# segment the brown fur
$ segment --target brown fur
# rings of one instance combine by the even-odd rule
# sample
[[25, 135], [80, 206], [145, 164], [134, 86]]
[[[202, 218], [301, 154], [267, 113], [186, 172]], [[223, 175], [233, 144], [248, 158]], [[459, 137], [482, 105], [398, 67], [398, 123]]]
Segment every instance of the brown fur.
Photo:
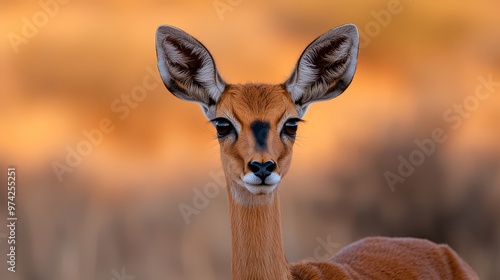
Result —
[[[238, 141], [234, 143], [230, 141], [221, 141], [221, 158], [225, 174], [233, 181], [239, 179], [241, 175], [250, 172], [247, 163], [253, 160], [264, 162], [270, 160], [272, 160], [277, 163], [277, 172], [283, 177], [288, 170], [291, 162], [293, 142], [293, 138], [282, 141], [278, 129], [278, 123], [281, 117], [286, 114], [292, 117], [298, 117], [297, 113], [290, 96], [282, 86], [278, 85], [252, 84], [246, 85], [228, 85], [227, 89], [222, 95], [217, 105], [216, 116], [221, 117], [229, 114], [233, 116], [239, 123], [243, 124], [238, 137]], [[259, 120], [268, 121], [271, 125], [270, 131], [268, 137], [269, 146], [267, 150], [263, 151], [256, 151], [255, 146], [255, 140], [249, 126], [255, 120]], [[244, 192], [240, 194], [246, 197], [247, 193]]]
[[[234, 280], [266, 279], [281, 280], [370, 279], [477, 279], [477, 275], [452, 249], [445, 245], [438, 245], [426, 240], [410, 238], [396, 238], [372, 237], [363, 239], [344, 248], [328, 262], [306, 262], [290, 265], [285, 258], [282, 239], [278, 191], [264, 196], [256, 196], [234, 183], [237, 178], [248, 171], [245, 163], [256, 158], [260, 160], [276, 160], [282, 177], [289, 169], [293, 142], [280, 141], [278, 130], [271, 128], [270, 138], [271, 146], [265, 154], [254, 149], [255, 144], [248, 127], [254, 119], [268, 120], [273, 128], [277, 126], [279, 118], [286, 112], [295, 117], [296, 111], [288, 95], [282, 86], [250, 84], [251, 85], [232, 85], [223, 93], [216, 110], [217, 117], [229, 112], [243, 125], [237, 143], [221, 142], [221, 156], [228, 183], [228, 196], [230, 212], [232, 240], [232, 276]], [[245, 197], [245, 203], [236, 200], [236, 196]]]
[[[232, 276], [234, 280], [315, 280], [338, 279], [478, 279], [472, 269], [447, 245], [437, 245], [426, 240], [407, 238], [390, 238], [376, 237], [364, 239], [346, 247], [328, 262], [306, 262], [293, 265], [288, 264], [283, 249], [278, 192], [279, 182], [286, 174], [290, 166], [294, 141], [293, 132], [284, 135], [282, 131], [285, 123], [304, 114], [310, 103], [334, 98], [343, 92], [351, 82], [355, 72], [359, 41], [357, 28], [352, 23], [332, 29], [319, 37], [306, 48], [290, 78], [282, 85], [247, 84], [243, 85], [226, 84], [219, 75], [209, 52], [202, 44], [188, 34], [174, 27], [163, 25], [157, 29], [157, 42], [158, 66], [165, 85], [176, 96], [185, 100], [199, 102], [208, 118], [225, 118], [219, 128], [231, 128], [231, 133], [223, 133], [219, 139], [222, 164], [226, 177], [231, 223], [232, 245]], [[267, 179], [255, 179], [257, 175], [250, 168], [249, 164], [256, 165], [253, 161], [263, 164], [273, 160], [273, 170]], [[256, 139], [258, 132], [252, 131], [252, 123], [257, 122], [266, 126], [264, 134], [267, 145], [258, 144]], [[295, 119], [288, 127], [295, 126]]]
[[228, 196], [231, 221], [232, 245], [232, 279], [291, 279], [290, 273], [283, 249], [281, 235], [279, 200], [277, 195], [273, 194], [273, 203], [244, 206], [234, 201], [230, 192]]
[[368, 237], [346, 247], [338, 253], [328, 262], [317, 262], [296, 264], [291, 267], [293, 279], [298, 280], [349, 279], [465, 279], [479, 279], [473, 270], [447, 245], [438, 245], [427, 240], [412, 238], [402, 238]]

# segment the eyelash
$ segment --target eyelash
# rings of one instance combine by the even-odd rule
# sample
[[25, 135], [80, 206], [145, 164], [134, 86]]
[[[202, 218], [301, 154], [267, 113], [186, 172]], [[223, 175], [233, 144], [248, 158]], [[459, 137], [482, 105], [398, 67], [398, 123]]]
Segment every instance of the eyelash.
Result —
[[214, 124], [217, 130], [217, 136], [218, 138], [222, 138], [227, 136], [233, 132], [234, 132], [234, 128], [230, 121], [224, 118], [217, 118], [210, 121]]
[[[217, 132], [217, 137], [220, 139], [225, 137], [236, 131], [235, 130], [234, 127], [230, 121], [225, 118], [220, 117], [212, 120], [211, 121], [216, 128]], [[303, 120], [299, 118], [291, 118], [286, 121], [282, 129], [281, 134], [291, 138], [295, 138], [299, 122], [303, 122]]]
[[291, 118], [286, 121], [282, 129], [282, 134], [295, 139], [296, 135], [298, 127], [298, 123], [301, 122], [302, 122], [302, 120], [298, 118]]

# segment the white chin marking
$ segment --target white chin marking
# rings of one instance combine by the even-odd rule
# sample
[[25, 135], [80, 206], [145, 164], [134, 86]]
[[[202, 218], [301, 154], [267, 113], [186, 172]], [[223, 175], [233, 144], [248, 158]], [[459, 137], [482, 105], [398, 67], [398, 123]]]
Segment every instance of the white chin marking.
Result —
[[263, 195], [271, 193], [277, 186], [278, 185], [250, 185], [245, 183], [244, 185], [247, 190], [256, 195]]
[[251, 172], [246, 174], [243, 178], [244, 187], [253, 194], [258, 195], [263, 195], [271, 193], [277, 186], [281, 179], [281, 176], [274, 172], [272, 172], [269, 176], [265, 178], [264, 185], [262, 185], [262, 180], [253, 173]]

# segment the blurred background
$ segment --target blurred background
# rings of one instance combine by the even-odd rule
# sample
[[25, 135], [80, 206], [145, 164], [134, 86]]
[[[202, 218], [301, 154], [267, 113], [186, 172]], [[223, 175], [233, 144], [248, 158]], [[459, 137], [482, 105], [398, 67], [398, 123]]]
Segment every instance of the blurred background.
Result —
[[[195, 104], [176, 100], [158, 80], [154, 40], [156, 27], [161, 24], [175, 25], [197, 38], [210, 50], [224, 79], [232, 83], [258, 82], [279, 83], [286, 79], [304, 48], [315, 38], [335, 26], [349, 22], [357, 24], [362, 35], [357, 73], [348, 91], [334, 100], [312, 105], [300, 129], [292, 166], [280, 189], [285, 248], [288, 260], [323, 259], [355, 240], [372, 235], [421, 237], [452, 246], [478, 273], [481, 279], [498, 279], [500, 272], [500, 66], [500, 3], [494, 0], [468, 1], [413, 1], [409, 0], [345, 1], [231, 1], [227, 0], [185, 1], [82, 1], [77, 0], [1, 1], [0, 17], [0, 167], [0, 220], [6, 224], [7, 166], [17, 166], [17, 273], [6, 271], [7, 227], [0, 225], [0, 279], [69, 280], [176, 279], [230, 279], [230, 238], [226, 193], [220, 179], [222, 173], [215, 131]], [[431, 139], [436, 128], [444, 133], [443, 143], [431, 142], [436, 147], [426, 157], [417, 143]], [[413, 172], [404, 172], [404, 162], [413, 160]]]

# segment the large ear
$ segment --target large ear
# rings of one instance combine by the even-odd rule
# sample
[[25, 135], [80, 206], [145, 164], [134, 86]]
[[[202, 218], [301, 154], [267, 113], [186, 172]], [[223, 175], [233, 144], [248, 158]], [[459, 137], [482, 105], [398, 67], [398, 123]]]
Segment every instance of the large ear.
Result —
[[172, 94], [181, 99], [200, 103], [206, 116], [210, 119], [215, 118], [215, 106], [226, 86], [225, 82], [221, 78], [217, 70], [213, 59], [209, 52], [201, 43], [191, 36], [183, 31], [174, 27], [166, 25], [163, 25], [157, 28], [156, 37], [156, 47], [158, 63], [158, 68], [165, 85]]
[[313, 102], [331, 99], [339, 95], [348, 87], [352, 80], [356, 69], [359, 41], [358, 31], [355, 25], [351, 24], [346, 24], [333, 29], [327, 32], [316, 39], [305, 49], [289, 79], [285, 83], [285, 85], [295, 103], [300, 116], [306, 112], [308, 106]]

